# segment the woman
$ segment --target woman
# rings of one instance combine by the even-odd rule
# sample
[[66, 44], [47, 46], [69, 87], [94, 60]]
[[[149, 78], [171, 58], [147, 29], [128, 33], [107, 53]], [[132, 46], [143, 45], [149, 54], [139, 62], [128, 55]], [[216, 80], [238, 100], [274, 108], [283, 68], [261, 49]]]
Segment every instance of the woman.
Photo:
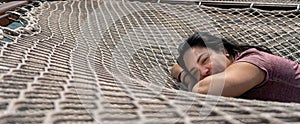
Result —
[[179, 50], [178, 64], [174, 64], [171, 75], [178, 80], [183, 82], [187, 86], [189, 90], [198, 93], [219, 95], [231, 97], [236, 97], [252, 99], [266, 100], [290, 102], [300, 102], [300, 70], [299, 63], [274, 55], [266, 48], [261, 48], [253, 46], [237, 46], [230, 43], [224, 39], [221, 39], [204, 32], [198, 32], [189, 37], [184, 43], [180, 45]]

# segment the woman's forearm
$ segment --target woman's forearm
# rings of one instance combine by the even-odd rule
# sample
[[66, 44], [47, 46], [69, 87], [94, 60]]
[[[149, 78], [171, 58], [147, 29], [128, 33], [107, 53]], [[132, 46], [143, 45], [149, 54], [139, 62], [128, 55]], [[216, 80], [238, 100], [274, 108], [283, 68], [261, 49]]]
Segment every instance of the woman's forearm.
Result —
[[216, 74], [211, 75], [206, 77], [200, 81], [194, 86], [192, 91], [197, 93], [206, 94], [219, 95], [231, 97], [236, 97], [241, 95], [252, 88], [259, 84], [264, 80], [266, 73], [254, 65], [244, 62], [240, 62], [234, 64], [229, 67], [223, 72]]

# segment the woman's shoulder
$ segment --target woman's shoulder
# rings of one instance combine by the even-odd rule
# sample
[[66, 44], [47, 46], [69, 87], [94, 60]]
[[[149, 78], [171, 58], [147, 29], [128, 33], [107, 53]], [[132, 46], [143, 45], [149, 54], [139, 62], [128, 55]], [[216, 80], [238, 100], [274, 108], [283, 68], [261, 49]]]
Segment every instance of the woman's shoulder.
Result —
[[256, 59], [259, 58], [265, 58], [263, 59], [267, 58], [264, 56], [273, 55], [268, 53], [267, 53], [263, 51], [258, 50], [255, 48], [250, 48], [244, 51], [240, 52], [239, 52], [235, 58], [235, 61], [237, 61], [243, 58], [248, 57], [250, 56], [251, 59], [251, 56], [256, 58]]
[[259, 50], [255, 48], [250, 48], [246, 50], [241, 52], [236, 56], [234, 61], [248, 60], [252, 60], [253, 59], [257, 61], [255, 62], [264, 62], [268, 64], [272, 63], [272, 64], [276, 63], [281, 64], [279, 63], [284, 64], [282, 63], [289, 64], [287, 63], [291, 64], [294, 64], [298, 62], [293, 61], [283, 57], [269, 53], [262, 51]]
[[[300, 77], [300, 68], [299, 64], [295, 61], [293, 61], [283, 57], [267, 53], [267, 52], [260, 51], [254, 48], [250, 48], [250, 49], [244, 51], [239, 54], [235, 59], [234, 63], [243, 62], [251, 63], [251, 64], [255, 65], [262, 70], [266, 72], [266, 79], [276, 80], [279, 79], [283, 82], [288, 81], [288, 80], [291, 82], [295, 81], [290, 79], [295, 79], [292, 77]], [[284, 77], [284, 80], [283, 78], [281, 77]]]

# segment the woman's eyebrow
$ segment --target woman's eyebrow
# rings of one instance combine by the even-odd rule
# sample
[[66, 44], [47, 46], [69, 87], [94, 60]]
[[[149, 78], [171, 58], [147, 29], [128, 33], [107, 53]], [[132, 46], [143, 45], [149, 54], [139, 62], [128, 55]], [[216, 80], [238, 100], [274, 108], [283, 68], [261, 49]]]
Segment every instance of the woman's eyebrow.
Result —
[[196, 63], [197, 62], [198, 63], [199, 62], [201, 58], [206, 52], [202, 52], [204, 53], [201, 53], [197, 59]]

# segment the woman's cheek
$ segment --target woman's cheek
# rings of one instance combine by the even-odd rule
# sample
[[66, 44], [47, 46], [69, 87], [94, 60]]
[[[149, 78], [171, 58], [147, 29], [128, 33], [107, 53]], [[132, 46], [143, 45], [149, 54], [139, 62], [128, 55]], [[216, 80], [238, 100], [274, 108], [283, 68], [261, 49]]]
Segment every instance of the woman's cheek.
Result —
[[226, 67], [226, 61], [224, 60], [216, 59], [218, 60], [214, 59], [211, 61], [211, 65], [212, 71], [211, 69], [212, 74], [219, 73], [224, 71]]

